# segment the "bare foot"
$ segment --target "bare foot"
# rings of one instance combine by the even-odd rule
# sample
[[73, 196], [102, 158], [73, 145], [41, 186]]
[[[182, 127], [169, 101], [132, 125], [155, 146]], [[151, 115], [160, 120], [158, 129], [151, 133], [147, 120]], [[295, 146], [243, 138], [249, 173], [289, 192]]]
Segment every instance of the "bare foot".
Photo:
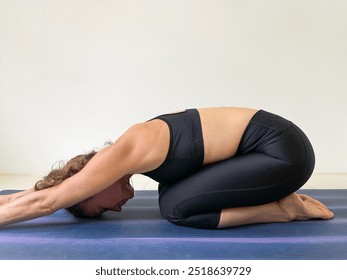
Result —
[[277, 200], [278, 205], [288, 219], [289, 221], [296, 220], [322, 219], [329, 219], [333, 218], [334, 214], [322, 203], [314, 199], [307, 195], [303, 194], [298, 194], [294, 193], [290, 195], [278, 201]]

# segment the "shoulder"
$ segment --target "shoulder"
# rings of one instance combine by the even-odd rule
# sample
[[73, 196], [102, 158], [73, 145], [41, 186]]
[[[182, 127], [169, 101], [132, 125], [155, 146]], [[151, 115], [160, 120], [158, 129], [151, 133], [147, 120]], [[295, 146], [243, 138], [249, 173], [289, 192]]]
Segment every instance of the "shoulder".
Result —
[[137, 146], [143, 146], [140, 144], [152, 143], [162, 136], [168, 129], [166, 123], [160, 120], [156, 119], [150, 121], [136, 124], [130, 127], [116, 142], [121, 142]]
[[128, 147], [129, 155], [136, 164], [132, 165], [137, 167], [131, 172], [136, 173], [143, 173], [157, 168], [165, 159], [169, 149], [170, 135], [169, 129], [166, 123], [160, 120], [155, 120], [136, 124], [131, 127], [118, 139], [116, 143]]

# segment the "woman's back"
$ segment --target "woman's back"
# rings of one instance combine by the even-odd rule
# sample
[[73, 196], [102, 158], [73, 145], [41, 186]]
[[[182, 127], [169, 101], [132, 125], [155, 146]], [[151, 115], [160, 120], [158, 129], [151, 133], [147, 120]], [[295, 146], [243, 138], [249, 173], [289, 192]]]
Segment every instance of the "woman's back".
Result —
[[258, 110], [256, 109], [229, 107], [225, 107], [221, 108], [208, 108], [198, 109], [200, 115], [203, 135], [205, 152], [204, 164], [207, 164], [229, 158], [235, 155], [240, 141], [245, 130], [250, 120]]

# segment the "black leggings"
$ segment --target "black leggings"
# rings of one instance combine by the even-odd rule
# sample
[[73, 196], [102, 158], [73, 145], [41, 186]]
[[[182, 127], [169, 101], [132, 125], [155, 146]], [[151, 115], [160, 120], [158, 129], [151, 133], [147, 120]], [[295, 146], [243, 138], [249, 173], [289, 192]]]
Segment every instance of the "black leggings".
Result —
[[218, 228], [221, 210], [227, 208], [261, 205], [278, 200], [298, 190], [309, 178], [313, 172], [315, 160], [313, 148], [305, 134], [293, 123], [281, 117], [261, 110], [257, 112], [248, 125], [242, 138], [236, 155], [232, 158], [205, 166], [193, 174], [175, 183], [159, 185], [159, 204], [162, 215], [171, 222], [180, 225], [201, 228]]

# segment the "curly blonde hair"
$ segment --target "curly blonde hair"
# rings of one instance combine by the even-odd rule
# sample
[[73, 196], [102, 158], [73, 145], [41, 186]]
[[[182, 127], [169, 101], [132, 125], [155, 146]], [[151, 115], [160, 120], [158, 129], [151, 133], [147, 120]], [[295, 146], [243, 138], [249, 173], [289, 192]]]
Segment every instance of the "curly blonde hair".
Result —
[[[60, 162], [58, 168], [53, 168], [51, 172], [36, 183], [34, 187], [35, 191], [39, 191], [45, 189], [55, 186], [61, 183], [65, 180], [82, 170], [86, 165], [94, 156], [98, 152], [94, 151], [94, 150], [86, 154], [83, 154], [76, 156], [68, 161], [66, 164]], [[81, 218], [86, 216], [83, 207], [81, 207], [82, 201], [68, 208], [65, 208], [68, 212], [77, 217]]]
[[97, 152], [96, 151], [92, 151], [88, 153], [76, 156], [68, 161], [65, 165], [60, 161], [58, 168], [53, 168], [51, 172], [40, 180], [35, 184], [34, 189], [37, 191], [49, 188], [57, 185], [61, 183], [68, 178], [81, 171], [90, 160]]

